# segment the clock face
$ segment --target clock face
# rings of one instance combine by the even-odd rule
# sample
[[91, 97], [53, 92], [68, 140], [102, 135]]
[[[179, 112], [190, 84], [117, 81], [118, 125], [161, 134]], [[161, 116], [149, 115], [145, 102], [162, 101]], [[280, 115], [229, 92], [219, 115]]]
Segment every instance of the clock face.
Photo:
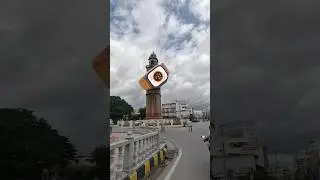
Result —
[[163, 78], [163, 76], [161, 72], [159, 71], [158, 71], [154, 73], [153, 78], [154, 80], [158, 82], [162, 80]]
[[167, 80], [168, 78], [168, 74], [163, 66], [165, 65], [158, 65], [153, 69], [148, 72], [146, 76], [147, 80], [151, 83], [152, 88], [157, 88], [164, 84]]

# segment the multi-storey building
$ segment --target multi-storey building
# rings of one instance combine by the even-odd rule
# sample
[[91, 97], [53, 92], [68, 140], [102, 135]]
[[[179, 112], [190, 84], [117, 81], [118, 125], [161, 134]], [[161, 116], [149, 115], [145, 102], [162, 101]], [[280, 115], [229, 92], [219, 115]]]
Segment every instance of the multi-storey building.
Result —
[[306, 164], [307, 172], [308, 170], [307, 175], [308, 179], [312, 179], [310, 178], [316, 179], [320, 179], [320, 145], [318, 141], [317, 140], [313, 140], [311, 141], [310, 142], [310, 146], [308, 150], [307, 151]]
[[295, 178], [298, 179], [304, 179], [306, 175], [307, 171], [306, 166], [307, 156], [306, 151], [299, 151], [299, 152], [295, 154], [294, 159], [294, 164]]
[[262, 146], [260, 144], [257, 137], [255, 136], [253, 123], [247, 122], [236, 122], [228, 124], [221, 125], [217, 125], [216, 128], [217, 129], [214, 140], [214, 148], [213, 152], [214, 156], [213, 163], [213, 172], [216, 179], [225, 179], [224, 176], [229, 176], [229, 178], [236, 177], [241, 177], [248, 176], [244, 178], [251, 179], [254, 173], [257, 169], [263, 169], [267, 168], [266, 149]]
[[306, 151], [300, 151], [295, 155], [294, 159], [295, 157], [295, 169], [298, 169], [305, 170], [306, 164], [306, 156], [307, 158], [306, 153]]
[[192, 108], [191, 110], [188, 106], [188, 102], [186, 101], [177, 101], [178, 105], [178, 112], [177, 116], [181, 119], [185, 119], [189, 118], [190, 114], [192, 114]]
[[201, 110], [193, 110], [193, 112], [195, 120], [199, 121], [204, 119], [204, 112]]
[[166, 103], [162, 104], [162, 117], [167, 119], [176, 118], [177, 116], [177, 104], [176, 102], [172, 102], [170, 103]]
[[192, 112], [193, 111], [188, 108], [188, 104], [187, 101], [176, 101], [178, 100], [169, 103], [166, 103], [162, 104], [162, 116], [163, 118], [172, 119], [184, 119], [189, 117], [189, 116]]
[[204, 109], [203, 112], [203, 116], [204, 120], [210, 120], [210, 109], [208, 108], [209, 109]]

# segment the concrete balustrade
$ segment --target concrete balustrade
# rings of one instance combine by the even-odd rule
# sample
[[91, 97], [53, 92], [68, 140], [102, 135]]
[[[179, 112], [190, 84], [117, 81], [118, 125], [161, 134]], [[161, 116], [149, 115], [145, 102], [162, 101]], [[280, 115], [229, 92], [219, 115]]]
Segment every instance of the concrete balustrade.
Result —
[[158, 151], [162, 146], [160, 143], [161, 136], [159, 131], [153, 132], [141, 135], [135, 135], [135, 137], [132, 133], [128, 133], [124, 140], [121, 140], [110, 144], [110, 178], [113, 180], [120, 180], [124, 179], [131, 170], [135, 168], [144, 163], [144, 161]]
[[166, 127], [180, 127], [184, 125], [184, 124], [189, 120], [185, 119], [178, 120], [178, 124], [177, 121], [175, 125], [174, 121], [175, 122], [173, 119], [156, 119], [152, 120], [138, 120], [132, 121], [134, 120], [122, 121], [118, 121], [117, 124], [119, 126], [134, 127], [137, 125], [134, 124], [140, 124], [138, 126], [143, 127], [153, 126], [158, 127], [163, 123]]

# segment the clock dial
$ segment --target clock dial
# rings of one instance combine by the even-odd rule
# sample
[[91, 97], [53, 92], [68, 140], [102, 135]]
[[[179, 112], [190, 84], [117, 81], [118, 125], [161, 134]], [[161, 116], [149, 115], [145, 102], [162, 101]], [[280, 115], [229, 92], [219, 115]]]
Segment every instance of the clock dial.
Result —
[[163, 76], [161, 72], [158, 71], [154, 73], [153, 78], [154, 80], [159, 82], [160, 81], [163, 79]]

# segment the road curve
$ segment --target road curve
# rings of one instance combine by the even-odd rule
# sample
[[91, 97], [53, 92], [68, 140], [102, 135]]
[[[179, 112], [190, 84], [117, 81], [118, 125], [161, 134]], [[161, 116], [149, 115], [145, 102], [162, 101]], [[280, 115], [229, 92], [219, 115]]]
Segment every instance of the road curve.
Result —
[[201, 135], [207, 135], [209, 131], [209, 122], [201, 122], [193, 124], [193, 132], [188, 132], [187, 128], [167, 128], [164, 136], [171, 139], [175, 142], [176, 146], [182, 150], [182, 154], [180, 159], [176, 167], [177, 168], [168, 168], [163, 172], [162, 179], [166, 176], [163, 174], [170, 174], [170, 170], [174, 169], [170, 179], [165, 180], [181, 180], [185, 179], [192, 180], [210, 180], [210, 155], [207, 147], [201, 139]]

